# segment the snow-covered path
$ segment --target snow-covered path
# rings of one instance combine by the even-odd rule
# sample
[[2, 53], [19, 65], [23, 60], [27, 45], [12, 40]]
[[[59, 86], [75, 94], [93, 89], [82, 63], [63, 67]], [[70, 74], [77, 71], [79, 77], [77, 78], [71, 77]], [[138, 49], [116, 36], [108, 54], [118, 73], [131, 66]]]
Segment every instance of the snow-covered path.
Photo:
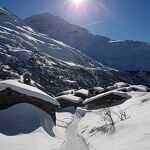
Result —
[[67, 129], [66, 134], [66, 140], [67, 140], [65, 144], [64, 145], [63, 150], [88, 150], [88, 148], [84, 141], [77, 135], [77, 126], [80, 120], [80, 119], [76, 114], [73, 116], [74, 118], [72, 122]]

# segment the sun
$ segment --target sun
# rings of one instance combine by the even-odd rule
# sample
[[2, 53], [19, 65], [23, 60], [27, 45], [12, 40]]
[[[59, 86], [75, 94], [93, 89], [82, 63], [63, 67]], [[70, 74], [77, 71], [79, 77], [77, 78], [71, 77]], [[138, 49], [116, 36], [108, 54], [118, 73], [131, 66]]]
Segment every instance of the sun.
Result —
[[73, 2], [77, 5], [78, 5], [84, 1], [82, 0], [73, 0]]

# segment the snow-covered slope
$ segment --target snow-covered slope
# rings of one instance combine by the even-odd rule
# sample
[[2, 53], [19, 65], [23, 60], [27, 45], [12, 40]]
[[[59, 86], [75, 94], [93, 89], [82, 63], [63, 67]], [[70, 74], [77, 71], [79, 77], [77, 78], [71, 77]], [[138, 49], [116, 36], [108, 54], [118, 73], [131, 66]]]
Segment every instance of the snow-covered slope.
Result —
[[[26, 57], [27, 54], [30, 53], [29, 49], [37, 50], [37, 49], [42, 52], [44, 52], [55, 58], [60, 59], [60, 60], [69, 62], [73, 64], [82, 65], [88, 67], [93, 67], [94, 65], [101, 66], [97, 62], [82, 54], [81, 52], [63, 43], [64, 42], [57, 41], [48, 37], [48, 36], [43, 34], [37, 33], [34, 31], [23, 22], [20, 20], [18, 18], [7, 11], [3, 10], [5, 9], [0, 9], [0, 16], [1, 14], [0, 21], [0, 26], [1, 34], [6, 36], [5, 37], [5, 38], [9, 38], [10, 42], [12, 41], [23, 42], [19, 45], [19, 43], [18, 43], [15, 48], [12, 44], [7, 46], [10, 50], [13, 54], [13, 52], [18, 53], [19, 56], [22, 57]], [[31, 46], [26, 50], [26, 45], [27, 45]], [[18, 49], [16, 49], [16, 48], [18, 45]], [[22, 46], [22, 48], [20, 47], [19, 46]]]
[[[92, 110], [88, 111], [83, 109], [79, 109], [78, 112], [84, 112], [85, 116], [83, 117], [78, 125], [78, 135], [85, 139], [87, 145], [88, 143], [89, 146], [89, 150], [98, 150], [102, 149], [109, 150], [149, 150], [150, 148], [150, 144], [149, 142], [150, 138], [149, 134], [150, 126], [149, 127], [150, 122], [149, 118], [150, 112], [149, 108], [150, 106], [150, 93], [148, 92], [132, 92], [134, 91], [126, 93], [132, 97], [123, 103], [117, 106], [110, 107], [109, 110], [107, 109], [102, 109]], [[111, 118], [107, 116], [108, 111], [111, 111], [110, 112], [114, 122], [114, 126], [112, 126], [110, 119]]]
[[150, 44], [146, 43], [147, 42], [132, 41], [126, 40], [128, 41], [119, 41], [113, 40], [109, 38], [97, 35], [93, 35], [87, 31], [87, 30], [76, 25], [71, 24], [59, 17], [55, 16], [52, 15], [48, 13], [44, 13], [44, 14], [35, 15], [30, 17], [25, 20], [29, 26], [42, 33], [45, 33], [49, 35], [55, 39], [60, 40], [80, 50], [89, 56], [101, 62], [101, 61], [113, 68], [126, 71], [145, 70], [150, 71]]
[[88, 87], [96, 85], [100, 85], [102, 86], [113, 83], [117, 80], [128, 80], [126, 76], [119, 72], [109, 68], [93, 60], [85, 55], [79, 51], [61, 42], [50, 38], [49, 36], [35, 31], [27, 25], [21, 20], [17, 17], [8, 11], [0, 7], [0, 78], [3, 79], [15, 77], [15, 78], [26, 71], [29, 71], [32, 75], [33, 79], [44, 87], [50, 92], [55, 93], [66, 90], [70, 88]]

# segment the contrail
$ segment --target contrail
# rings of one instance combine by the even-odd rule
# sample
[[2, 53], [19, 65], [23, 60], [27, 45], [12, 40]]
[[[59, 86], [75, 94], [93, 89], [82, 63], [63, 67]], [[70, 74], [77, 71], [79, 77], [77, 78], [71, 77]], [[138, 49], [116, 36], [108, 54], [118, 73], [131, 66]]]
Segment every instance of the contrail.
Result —
[[93, 22], [83, 25], [81, 26], [84, 27], [89, 26], [101, 23], [102, 22], [104, 21], [100, 20], [99, 21]]

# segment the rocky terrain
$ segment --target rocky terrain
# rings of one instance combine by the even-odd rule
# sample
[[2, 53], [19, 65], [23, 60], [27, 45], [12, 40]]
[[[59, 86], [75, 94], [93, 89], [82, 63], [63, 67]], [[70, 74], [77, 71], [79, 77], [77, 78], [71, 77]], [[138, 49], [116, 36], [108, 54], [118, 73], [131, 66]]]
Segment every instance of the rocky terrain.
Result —
[[48, 35], [42, 34], [29, 27], [29, 26], [17, 17], [8, 11], [0, 7], [0, 79], [13, 78], [18, 78], [22, 74], [27, 71], [31, 73], [34, 80], [39, 83], [50, 93], [54, 94], [66, 89], [74, 88], [98, 86], [98, 85], [105, 86], [109, 85], [117, 81], [131, 81], [128, 76], [120, 72], [110, 68], [95, 61], [82, 53], [78, 50], [71, 47], [59, 41], [52, 39]]
[[80, 50], [92, 58], [109, 66], [119, 70], [126, 71], [150, 71], [150, 44], [145, 42], [126, 40], [127, 41], [119, 40], [114, 40], [110, 38], [98, 35], [94, 35], [84, 28], [81, 27], [70, 23], [61, 18], [57, 16], [55, 16], [49, 13], [45, 13], [43, 14], [35, 15], [25, 19], [25, 21], [29, 26], [38, 31], [42, 33], [46, 33], [47, 34], [53, 38], [64, 42]]

